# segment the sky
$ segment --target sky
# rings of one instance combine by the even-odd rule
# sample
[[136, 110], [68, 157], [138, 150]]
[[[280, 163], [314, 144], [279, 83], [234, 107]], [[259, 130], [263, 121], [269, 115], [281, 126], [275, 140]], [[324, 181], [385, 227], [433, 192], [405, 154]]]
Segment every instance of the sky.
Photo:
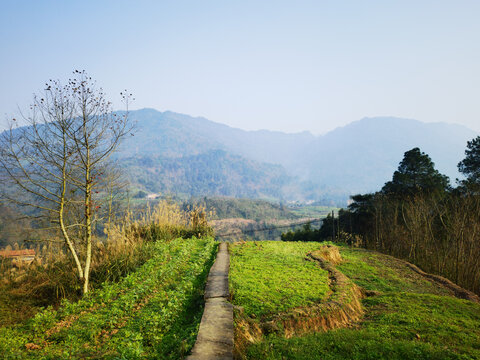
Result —
[[98, 0], [43, 1], [0, 0], [0, 115], [4, 120], [27, 108], [34, 93], [40, 93], [47, 79], [67, 80], [74, 69], [85, 70], [102, 86], [116, 106], [121, 109], [119, 93], [126, 88], [136, 97], [130, 109], [146, 107], [205, 117], [211, 120], [247, 130], [266, 129], [288, 132], [310, 131], [321, 134], [364, 117], [379, 116], [397, 116], [432, 122], [458, 123], [480, 132], [480, 1], [405, 0], [257, 1], [146, 1]]

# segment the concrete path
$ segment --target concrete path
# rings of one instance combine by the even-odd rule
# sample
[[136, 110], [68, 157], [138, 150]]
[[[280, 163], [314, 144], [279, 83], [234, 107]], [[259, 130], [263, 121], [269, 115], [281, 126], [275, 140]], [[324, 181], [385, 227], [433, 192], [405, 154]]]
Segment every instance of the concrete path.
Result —
[[191, 360], [205, 360], [209, 359], [216, 360], [233, 360], [234, 333], [233, 326], [233, 307], [228, 301], [229, 293], [228, 282], [229, 260], [228, 247], [227, 243], [221, 243], [219, 249], [216, 260], [209, 273], [205, 293], [205, 307], [200, 326], [196, 342], [191, 355], [186, 359]]

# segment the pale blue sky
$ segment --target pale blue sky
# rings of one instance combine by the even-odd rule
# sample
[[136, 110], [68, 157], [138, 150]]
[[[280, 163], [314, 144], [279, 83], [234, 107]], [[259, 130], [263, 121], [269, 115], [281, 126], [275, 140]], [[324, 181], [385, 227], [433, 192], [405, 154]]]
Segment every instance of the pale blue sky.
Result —
[[42, 1], [0, 0], [0, 114], [14, 115], [18, 105], [23, 109], [48, 78], [66, 79], [73, 69], [85, 69], [102, 85], [114, 101], [122, 89], [127, 88], [137, 97], [133, 108], [149, 107], [207, 117], [211, 120], [246, 129], [264, 128], [292, 132], [306, 130], [322, 133], [366, 116], [388, 115], [412, 118], [428, 122], [435, 121], [460, 123], [480, 132], [480, 1], [387, 1], [225, 1], [86, 1]]

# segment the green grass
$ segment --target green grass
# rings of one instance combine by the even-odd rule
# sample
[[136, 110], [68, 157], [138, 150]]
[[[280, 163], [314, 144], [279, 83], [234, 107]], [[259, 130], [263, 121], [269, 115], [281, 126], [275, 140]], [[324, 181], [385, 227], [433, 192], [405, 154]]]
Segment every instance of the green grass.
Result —
[[344, 262], [336, 267], [358, 285], [367, 290], [371, 290], [383, 292], [396, 292], [427, 293], [441, 295], [452, 295], [449, 290], [435, 284], [406, 267], [403, 262], [397, 259], [371, 251], [360, 249], [344, 247], [340, 247], [340, 251]]
[[233, 295], [233, 304], [243, 306], [246, 315], [254, 315], [258, 317], [285, 311], [293, 308], [308, 306], [325, 298], [328, 293], [328, 273], [312, 262], [306, 261], [305, 257], [308, 252], [319, 248], [319, 243], [289, 243], [270, 241], [238, 243], [230, 245], [231, 258], [229, 279], [231, 291]]
[[400, 359], [480, 359], [480, 306], [471, 302], [450, 297], [426, 294], [395, 293], [366, 299], [364, 303], [368, 315], [359, 328], [337, 330], [289, 339], [270, 336], [261, 343], [249, 347], [247, 351], [247, 359]]
[[430, 282], [408, 268], [398, 260], [365, 250], [340, 247], [341, 253], [345, 261], [336, 267], [364, 289], [378, 291], [380, 295], [364, 298], [365, 316], [362, 322], [352, 327], [287, 339], [273, 335], [266, 336], [262, 342], [249, 346], [246, 351], [246, 359], [429, 359], [480, 359], [480, 304], [452, 297], [447, 289]]
[[[212, 238], [206, 239], [177, 239], [167, 243], [161, 242], [155, 243], [155, 255], [137, 270], [116, 283], [105, 283], [103, 287], [74, 303], [65, 301], [57, 312], [50, 308], [39, 313], [24, 325], [0, 328], [0, 353], [6, 358], [39, 358], [46, 359], [69, 358], [90, 358], [121, 359], [151, 358], [174, 359], [182, 358], [194, 344], [203, 309], [202, 294], [208, 271], [214, 259], [216, 244]], [[37, 349], [27, 350], [26, 344], [39, 345]]]

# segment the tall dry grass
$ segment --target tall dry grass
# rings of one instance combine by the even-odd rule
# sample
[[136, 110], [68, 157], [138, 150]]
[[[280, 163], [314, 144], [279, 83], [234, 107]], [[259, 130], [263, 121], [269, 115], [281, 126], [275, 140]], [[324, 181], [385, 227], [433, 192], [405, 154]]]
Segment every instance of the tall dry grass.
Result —
[[127, 212], [123, 220], [119, 223], [107, 228], [107, 234], [109, 241], [117, 242], [140, 241], [156, 241], [160, 239], [167, 241], [179, 237], [190, 238], [194, 236], [199, 237], [213, 235], [213, 229], [207, 220], [213, 217], [213, 212], [207, 212], [205, 208], [200, 206], [193, 206], [184, 210], [176, 203], [162, 200], [153, 207], [147, 206], [143, 211], [137, 212], [137, 217], [131, 212]]

